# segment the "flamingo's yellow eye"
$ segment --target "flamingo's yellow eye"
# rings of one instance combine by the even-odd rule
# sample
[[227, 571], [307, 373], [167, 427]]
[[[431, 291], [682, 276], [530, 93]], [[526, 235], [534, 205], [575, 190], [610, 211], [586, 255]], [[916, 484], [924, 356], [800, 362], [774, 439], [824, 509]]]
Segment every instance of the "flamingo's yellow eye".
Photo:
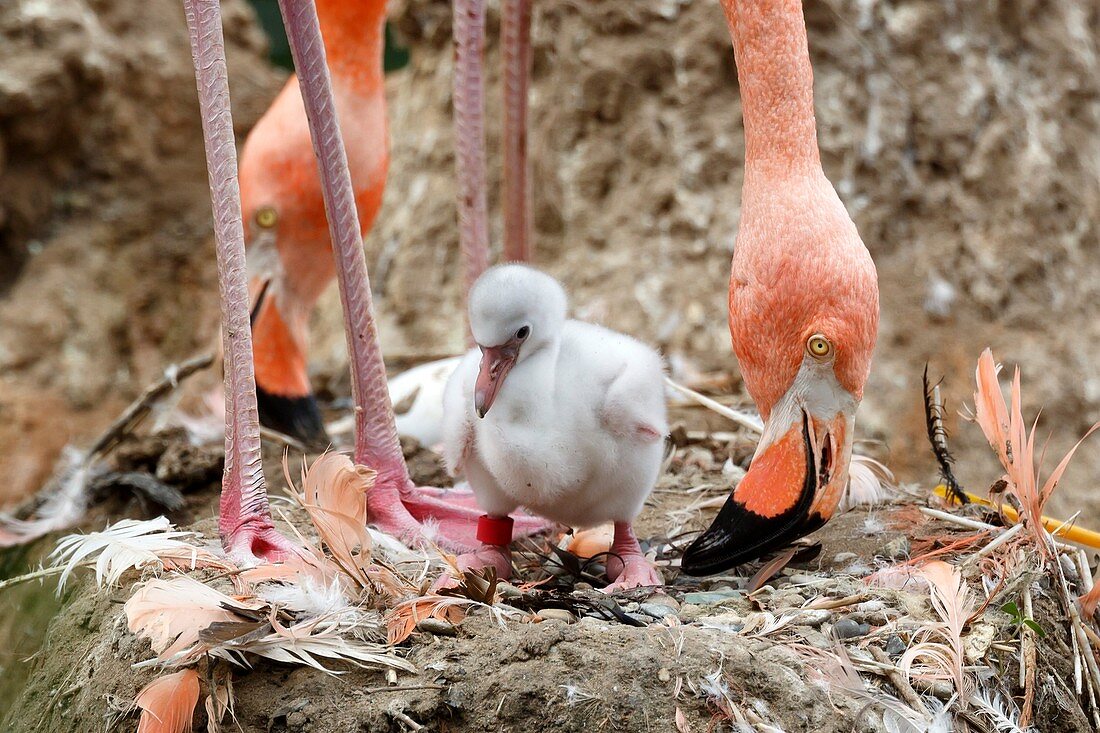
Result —
[[820, 359], [825, 358], [831, 355], [833, 350], [831, 342], [824, 336], [820, 334], [815, 334], [807, 340], [806, 348], [809, 354], [814, 357]]
[[278, 218], [276, 210], [271, 207], [263, 207], [257, 211], [255, 218], [256, 224], [262, 228], [271, 228], [276, 225]]

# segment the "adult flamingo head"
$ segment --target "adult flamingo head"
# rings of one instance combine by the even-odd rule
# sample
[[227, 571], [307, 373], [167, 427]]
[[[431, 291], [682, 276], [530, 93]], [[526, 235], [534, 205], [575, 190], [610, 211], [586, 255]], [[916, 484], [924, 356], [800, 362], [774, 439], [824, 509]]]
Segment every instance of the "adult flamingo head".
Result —
[[800, 0], [723, 0], [735, 47], [745, 123], [746, 159], [741, 218], [731, 272], [728, 309], [731, 338], [747, 388], [766, 423], [750, 468], [709, 529], [690, 546], [682, 559], [685, 572], [695, 575], [714, 573], [757, 557], [824, 524], [835, 512], [847, 483], [856, 408], [862, 398], [877, 334], [878, 292], [876, 269], [853, 223], [821, 168], [813, 113], [812, 78]]

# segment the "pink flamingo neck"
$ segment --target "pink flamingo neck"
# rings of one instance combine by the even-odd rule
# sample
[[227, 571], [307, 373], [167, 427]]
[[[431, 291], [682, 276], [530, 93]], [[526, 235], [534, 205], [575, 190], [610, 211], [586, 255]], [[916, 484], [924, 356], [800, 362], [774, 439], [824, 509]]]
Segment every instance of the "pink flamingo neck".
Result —
[[233, 538], [245, 523], [271, 524], [262, 466], [247, 283], [247, 274], [236, 154], [219, 6], [217, 0], [185, 0], [185, 13], [191, 38], [211, 192], [222, 315], [225, 391], [225, 457], [219, 528], [224, 543]]
[[344, 312], [356, 418], [355, 461], [379, 471], [379, 483], [392, 482], [404, 488], [409, 480], [395, 425], [382, 355], [380, 350], [366, 263], [353, 190], [337, 116], [320, 28], [311, 0], [279, 0], [297, 70], [311, 135], [318, 158], [322, 190], [337, 267], [337, 276]]
[[757, 169], [775, 174], [809, 172], [820, 167], [813, 102], [813, 74], [809, 58], [806, 29], [801, 0], [722, 0], [734, 46], [744, 121], [747, 177]]
[[381, 90], [383, 83], [383, 61], [386, 0], [317, 0], [316, 8], [326, 51], [328, 63], [332, 76], [340, 81], [349, 83], [358, 91]]

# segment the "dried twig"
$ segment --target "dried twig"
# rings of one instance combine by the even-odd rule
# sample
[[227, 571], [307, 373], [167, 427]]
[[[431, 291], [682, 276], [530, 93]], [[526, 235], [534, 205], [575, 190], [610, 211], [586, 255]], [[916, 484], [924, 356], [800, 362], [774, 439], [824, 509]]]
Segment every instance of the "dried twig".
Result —
[[170, 365], [159, 380], [148, 386], [138, 398], [129, 405], [126, 409], [96, 441], [87, 453], [88, 460], [107, 452], [133, 431], [148, 414], [157, 401], [177, 388], [182, 381], [194, 374], [210, 366], [214, 361], [214, 354], [206, 354], [186, 361], [180, 364]]
[[[1037, 665], [1037, 656], [1036, 633], [1029, 623], [1022, 623], [1021, 628], [1021, 686], [1025, 693], [1019, 721], [1019, 728], [1027, 730], [1032, 717], [1035, 697]], [[1023, 590], [1023, 613], [1025, 619], [1032, 619], [1034, 613], [1030, 583], [1026, 583]]]
[[894, 666], [885, 651], [875, 646], [869, 646], [869, 650], [875, 660], [883, 665], [883, 673], [887, 679], [898, 691], [901, 697], [909, 707], [927, 714], [927, 709], [916, 692], [899, 669]]

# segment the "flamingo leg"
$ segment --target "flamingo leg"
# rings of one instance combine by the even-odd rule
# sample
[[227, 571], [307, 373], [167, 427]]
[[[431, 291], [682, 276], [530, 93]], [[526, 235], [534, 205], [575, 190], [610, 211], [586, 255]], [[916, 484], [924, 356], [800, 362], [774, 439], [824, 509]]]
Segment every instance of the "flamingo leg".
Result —
[[[411, 542], [430, 538], [458, 551], [477, 546], [475, 531], [480, 512], [469, 502], [449, 502], [449, 492], [434, 489], [418, 490], [412, 482], [402, 453], [388, 391], [383, 357], [378, 341], [373, 304], [353, 190], [337, 116], [314, 0], [280, 0], [319, 168], [345, 320], [356, 423], [354, 460], [377, 471], [376, 481], [366, 500], [372, 524], [389, 533]], [[519, 517], [516, 524], [525, 534], [543, 528], [545, 524], [531, 517]]]
[[487, 199], [487, 182], [484, 123], [484, 94], [483, 61], [485, 14], [484, 0], [453, 0], [453, 29], [455, 48], [453, 99], [457, 182], [457, 203], [460, 247], [465, 267], [465, 289], [466, 293], [488, 266], [489, 241]]
[[532, 258], [531, 241], [529, 172], [527, 154], [527, 140], [529, 81], [532, 58], [532, 49], [530, 37], [532, 8], [530, 0], [502, 0], [502, 29], [504, 112], [503, 137], [503, 209], [504, 227], [503, 248], [505, 261], [529, 262]]
[[262, 467], [258, 413], [253, 358], [244, 241], [236, 156], [219, 4], [217, 0], [183, 0], [195, 67], [212, 201], [221, 306], [225, 389], [225, 461], [220, 505], [219, 530], [224, 549], [234, 558], [280, 560], [298, 552], [298, 548], [277, 532], [272, 521]]

